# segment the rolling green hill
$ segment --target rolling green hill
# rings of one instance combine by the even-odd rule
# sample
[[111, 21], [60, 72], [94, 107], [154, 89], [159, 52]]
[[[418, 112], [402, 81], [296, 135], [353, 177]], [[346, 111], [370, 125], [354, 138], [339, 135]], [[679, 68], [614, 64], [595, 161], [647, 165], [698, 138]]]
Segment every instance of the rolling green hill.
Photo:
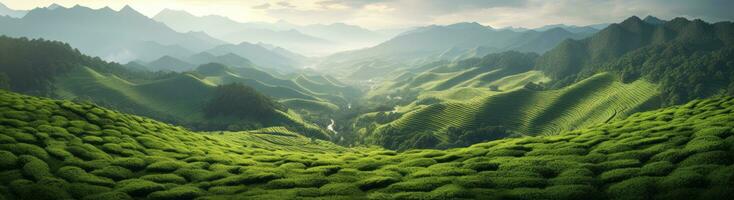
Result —
[[[245, 130], [270, 126], [285, 126], [306, 135], [324, 139], [329, 137], [324, 130], [296, 115], [304, 114], [286, 110], [274, 117], [243, 120], [239, 118], [229, 117], [212, 117], [204, 116], [204, 107], [213, 97], [215, 86], [233, 83], [242, 83], [254, 88], [259, 92], [282, 101], [294, 99], [307, 100], [295, 105], [294, 110], [298, 111], [315, 106], [329, 105], [336, 106], [328, 101], [340, 102], [343, 106], [347, 101], [345, 96], [351, 88], [314, 82], [307, 80], [301, 80], [297, 83], [292, 80], [276, 77], [252, 67], [231, 68], [220, 64], [211, 64], [203, 65], [191, 72], [177, 73], [134, 71], [115, 63], [110, 63], [83, 55], [66, 44], [58, 42], [0, 37], [0, 49], [7, 50], [0, 53], [0, 74], [8, 76], [11, 90], [20, 92], [73, 100], [87, 101], [128, 112], [146, 116], [198, 130]], [[334, 91], [321, 90], [322, 93], [313, 93], [309, 88], [324, 89], [334, 89]], [[36, 59], [38, 52], [48, 56]]]
[[[600, 74], [560, 90], [537, 91], [531, 88], [520, 88], [504, 92], [482, 91], [478, 89], [463, 88], [453, 93], [438, 95], [438, 98], [428, 96], [398, 110], [402, 116], [396, 120], [378, 126], [372, 131], [366, 130], [362, 133], [366, 142], [380, 145], [391, 149], [430, 148], [442, 148], [468, 145], [483, 141], [515, 135], [553, 135], [563, 131], [580, 128], [624, 117], [640, 110], [649, 109], [657, 99], [658, 89], [655, 85], [645, 81], [638, 81], [627, 84], [622, 83], [612, 74]], [[478, 131], [488, 127], [502, 128], [496, 133], [489, 131]]]
[[[403, 98], [411, 100], [420, 95], [426, 93], [456, 89], [468, 87], [489, 89], [493, 82], [503, 78], [523, 73], [532, 69], [534, 60], [539, 56], [533, 53], [523, 53], [510, 51], [501, 53], [491, 54], [485, 56], [481, 58], [474, 58], [453, 62], [438, 62], [434, 64], [415, 69], [401, 76], [396, 77], [392, 80], [380, 84], [375, 88], [369, 91], [366, 98], [371, 98], [389, 96], [399, 96]], [[532, 78], [527, 81], [542, 81], [542, 79]]]
[[631, 115], [627, 118], [574, 131], [565, 131], [556, 135], [504, 139], [463, 148], [444, 150], [412, 150], [400, 153], [374, 147], [346, 148], [322, 141], [310, 139], [276, 128], [247, 132], [193, 132], [146, 118], [121, 113], [92, 105], [26, 96], [0, 90], [0, 197], [6, 199], [165, 199], [490, 199], [725, 199], [733, 195], [734, 187], [734, 98], [726, 97], [694, 101], [684, 105]]
[[646, 22], [636, 17], [632, 17], [618, 24], [613, 24], [589, 38], [578, 40], [566, 40], [539, 58], [535, 67], [554, 79], [553, 87], [557, 88], [574, 83], [600, 72], [610, 72], [619, 74], [626, 83], [642, 78], [661, 85], [662, 106], [684, 103], [697, 98], [704, 98], [719, 94], [734, 94], [734, 63], [734, 23], [730, 22], [707, 23], [701, 20], [690, 20], [683, 18], [676, 18], [670, 21], [662, 22], [650, 19]]

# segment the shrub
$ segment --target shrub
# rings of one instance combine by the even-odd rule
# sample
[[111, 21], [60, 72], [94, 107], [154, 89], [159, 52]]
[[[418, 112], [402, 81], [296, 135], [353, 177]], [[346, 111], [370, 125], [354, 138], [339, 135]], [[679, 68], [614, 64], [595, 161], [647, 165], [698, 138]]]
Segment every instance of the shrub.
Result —
[[715, 185], [728, 186], [734, 185], [734, 165], [729, 165], [731, 166], [722, 167], [708, 174], [708, 180], [709, 178], [711, 184]]
[[659, 188], [670, 190], [675, 190], [683, 188], [694, 187], [704, 187], [708, 184], [706, 178], [702, 175], [693, 171], [689, 170], [678, 170], [665, 177], [659, 181]]
[[146, 168], [146, 170], [157, 172], [172, 172], [184, 166], [184, 162], [172, 161], [161, 161], [150, 164]]
[[603, 182], [608, 183], [616, 182], [627, 179], [637, 176], [638, 173], [639, 175], [640, 169], [638, 168], [622, 168], [620, 169], [614, 169], [609, 171], [603, 172], [600, 176], [600, 178]]
[[127, 194], [122, 192], [105, 192], [107, 193], [95, 194], [91, 195], [84, 198], [84, 200], [130, 200], [134, 199]]
[[596, 199], [602, 195], [597, 189], [591, 186], [587, 185], [560, 185], [558, 186], [552, 186], [544, 189], [545, 193], [549, 196], [550, 199], [556, 199], [570, 200], [577, 199], [575, 200]]
[[67, 181], [74, 182], [86, 183], [95, 185], [108, 186], [114, 186], [114, 182], [111, 179], [99, 177], [88, 173], [83, 169], [73, 166], [65, 166], [58, 169], [57, 174], [58, 176], [67, 180]]
[[688, 153], [684, 152], [683, 150], [677, 149], [670, 149], [663, 152], [657, 154], [650, 158], [650, 161], [667, 161], [672, 163], [676, 163], [680, 161], [688, 156]]
[[724, 151], [712, 151], [708, 152], [698, 153], [690, 156], [684, 160], [679, 163], [680, 168], [681, 167], [708, 164], [728, 164], [732, 162], [732, 159], [729, 152]]
[[442, 186], [451, 182], [451, 178], [443, 177], [427, 177], [423, 178], [410, 179], [405, 181], [392, 184], [386, 189], [393, 191], [430, 191], [437, 188]]
[[160, 200], [188, 200], [196, 198], [203, 195], [205, 193], [200, 188], [189, 186], [180, 186], [167, 190], [154, 192], [147, 196], [149, 199]]
[[99, 144], [104, 143], [104, 140], [102, 138], [95, 136], [85, 136], [81, 139], [85, 142], [86, 142], [94, 144]]
[[340, 166], [330, 165], [325, 165], [327, 166], [322, 166], [314, 167], [306, 169], [306, 172], [310, 172], [319, 173], [325, 176], [328, 176], [334, 174], [338, 172], [342, 169]]
[[0, 150], [0, 169], [12, 169], [16, 168], [18, 159], [14, 154], [8, 151], [6, 151]]
[[129, 169], [133, 171], [141, 170], [145, 168], [147, 166], [144, 160], [139, 158], [131, 157], [127, 157], [129, 158], [115, 158], [112, 162], [113, 165], [120, 166]]
[[454, 184], [448, 184], [435, 189], [434, 190], [430, 192], [430, 198], [433, 199], [453, 199], [470, 198], [473, 196], [470, 192], [470, 191], [458, 185]]
[[22, 169], [25, 176], [31, 177], [37, 181], [42, 179], [44, 177], [53, 177], [53, 176], [48, 165], [43, 161], [39, 159], [32, 156], [29, 156], [25, 155], [20, 157], [20, 160], [25, 163]]
[[650, 177], [646, 177], [636, 177], [611, 185], [606, 191], [609, 196], [616, 199], [651, 199], [654, 194], [655, 190], [655, 184], [656, 180]]
[[86, 160], [110, 159], [111, 159], [111, 157], [103, 151], [100, 150], [94, 146], [89, 144], [83, 144], [81, 145], [73, 145], [67, 146], [66, 150], [71, 153], [80, 158]]
[[595, 179], [591, 177], [585, 176], [565, 176], [561, 177], [557, 177], [549, 180], [549, 183], [552, 185], [600, 185], [598, 179]]
[[641, 165], [640, 161], [635, 159], [623, 159], [621, 160], [608, 161], [606, 162], [600, 163], [596, 166], [602, 171], [607, 171], [613, 169], [621, 168], [638, 167]]
[[727, 134], [732, 134], [729, 132], [730, 128], [731, 127], [709, 127], [711, 128], [706, 128], [698, 131], [694, 133], [694, 136], [697, 137], [710, 136], [714, 136], [722, 138], [727, 137]]
[[354, 195], [362, 193], [362, 192], [358, 187], [357, 185], [350, 183], [328, 183], [330, 184], [323, 185], [320, 189], [322, 195]]
[[164, 185], [156, 183], [151, 181], [139, 179], [129, 179], [118, 182], [114, 190], [126, 193], [132, 196], [139, 197], [143, 197], [153, 192], [160, 191], [165, 189]]
[[477, 172], [475, 170], [469, 169], [460, 168], [452, 167], [431, 167], [433, 168], [429, 168], [423, 169], [412, 174], [410, 176], [417, 177], [439, 176], [459, 176], [473, 174]]
[[418, 159], [413, 159], [405, 161], [399, 164], [398, 166], [405, 167], [427, 167], [437, 163], [434, 159], [428, 158], [416, 158]]
[[67, 151], [66, 151], [64, 146], [60, 145], [51, 145], [53, 146], [48, 146], [45, 148], [48, 153], [60, 159], [65, 159], [74, 157], [74, 155]]
[[366, 191], [374, 189], [386, 187], [391, 184], [398, 182], [399, 180], [395, 178], [391, 177], [372, 177], [358, 182], [357, 184], [360, 189], [364, 191]]
[[698, 152], [696, 153], [705, 152], [719, 150], [724, 150], [726, 149], [726, 145], [724, 144], [722, 139], [716, 136], [700, 136], [702, 137], [697, 137], [687, 143], [685, 147], [685, 150], [692, 152]]
[[671, 172], [674, 168], [675, 170], [675, 165], [670, 162], [666, 161], [657, 161], [659, 162], [655, 162], [647, 164], [642, 167], [640, 171], [640, 175], [647, 176], [664, 176]]
[[491, 157], [499, 157], [503, 156], [516, 157], [520, 157], [522, 156], [527, 152], [522, 150], [502, 149], [496, 149], [498, 150], [493, 150], [487, 153], [486, 156]]
[[493, 178], [485, 175], [474, 175], [458, 177], [458, 178], [454, 180], [454, 183], [464, 187], [473, 188], [492, 188], [496, 187], [495, 183], [493, 182]]
[[2, 134], [0, 134], [0, 144], [10, 144], [18, 142], [12, 137]]
[[493, 171], [498, 169], [499, 167], [499, 163], [488, 161], [484, 161], [486, 162], [477, 162], [465, 164], [464, 167], [470, 169], [477, 171]]
[[133, 176], [133, 172], [125, 168], [117, 166], [108, 166], [101, 169], [95, 170], [91, 172], [92, 174], [103, 177], [109, 178], [115, 180], [120, 180], [129, 178]]
[[14, 144], [0, 144], [0, 149], [9, 151], [16, 155], [30, 155], [34, 156], [43, 160], [48, 160], [49, 156], [45, 150], [35, 145], [28, 144], [22, 143], [18, 143]]
[[542, 178], [526, 177], [493, 177], [492, 180], [496, 185], [497, 187], [502, 188], [519, 188], [523, 187], [532, 188], [538, 188], [543, 187], [547, 185], [547, 181]]
[[233, 194], [241, 192], [246, 190], [247, 188], [247, 186], [243, 185], [238, 185], [234, 186], [218, 186], [210, 187], [208, 190], [209, 193], [216, 194]]
[[94, 196], [95, 194], [99, 194], [106, 193], [112, 191], [112, 189], [108, 187], [93, 185], [91, 185], [83, 183], [72, 183], [68, 185], [68, 190], [74, 198], [79, 199], [81, 199], [86, 196]]
[[354, 168], [355, 168], [362, 171], [372, 171], [378, 169], [384, 165], [386, 164], [388, 164], [383, 161], [380, 161], [372, 159], [362, 159], [357, 161], [353, 164]]
[[[180, 169], [174, 172], [174, 173], [187, 179], [193, 182], [205, 181], [206, 180], [211, 180], [228, 176], [229, 174], [225, 172], [219, 172], [219, 173], [206, 170], [202, 169]], [[219, 174], [221, 175], [216, 175]]]
[[329, 182], [326, 179], [317, 177], [300, 177], [298, 178], [289, 178], [273, 180], [267, 183], [266, 186], [268, 188], [280, 189], [293, 188], [300, 187], [298, 188], [316, 187], [320, 187]]
[[273, 173], [262, 172], [262, 173], [247, 174], [243, 174], [234, 176], [231, 176], [217, 180], [211, 182], [211, 184], [216, 186], [225, 185], [235, 185], [244, 184], [263, 183], [267, 182], [271, 180], [280, 178], [282, 177], [278, 175]]
[[146, 175], [139, 178], [141, 179], [151, 181], [158, 183], [170, 183], [183, 184], [187, 182], [185, 178], [182, 177], [175, 174], [149, 174], [151, 175]]
[[23, 182], [15, 181], [10, 185], [15, 193], [23, 199], [43, 200], [67, 199], [71, 197], [66, 191], [61, 188], [52, 185], [36, 184], [29, 182]]

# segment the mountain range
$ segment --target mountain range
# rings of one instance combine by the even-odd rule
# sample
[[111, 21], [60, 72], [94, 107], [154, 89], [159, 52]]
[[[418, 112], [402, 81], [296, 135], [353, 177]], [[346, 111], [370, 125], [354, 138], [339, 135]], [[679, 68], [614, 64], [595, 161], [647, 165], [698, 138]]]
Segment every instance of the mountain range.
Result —
[[325, 58], [318, 67], [332, 70], [336, 73], [343, 73], [350, 74], [357, 70], [357, 65], [378, 60], [382, 62], [395, 62], [412, 66], [416, 66], [439, 60], [458, 60], [473, 57], [481, 57], [490, 53], [514, 50], [517, 51], [543, 53], [562, 41], [568, 39], [578, 39], [586, 37], [594, 33], [593, 31], [575, 33], [559, 27], [541, 31], [530, 30], [524, 31], [516, 31], [505, 29], [496, 29], [476, 23], [459, 23], [445, 26], [435, 25], [417, 28], [403, 33], [374, 47], [338, 53]]
[[53, 9], [47, 8], [37, 8], [30, 11], [21, 18], [0, 18], [0, 26], [4, 27], [0, 33], [8, 36], [38, 38], [57, 40], [68, 42], [85, 53], [112, 61], [125, 62], [138, 59], [147, 60], [155, 59], [165, 55], [175, 55], [187, 52], [199, 52], [225, 43], [206, 34], [193, 32], [185, 33], [180, 33], [173, 30], [161, 23], [156, 22], [127, 6], [118, 11], [107, 8], [95, 9], [79, 6], [69, 8], [57, 7]]
[[0, 3], [0, 17], [3, 16], [11, 17], [16, 18], [20, 18], [24, 16], [27, 12], [28, 11], [22, 10], [15, 10], [11, 9], [4, 5], [5, 4]]
[[393, 106], [392, 110], [379, 110], [356, 117], [355, 124], [359, 124], [358, 134], [364, 141], [395, 149], [428, 148], [447, 148], [472, 144], [478, 141], [531, 134], [552, 135], [561, 130], [576, 129], [620, 119], [640, 111], [684, 103], [695, 99], [734, 94], [734, 68], [731, 64], [734, 54], [734, 26], [731, 22], [708, 23], [700, 20], [677, 18], [668, 21], [630, 17], [622, 22], [613, 24], [589, 37], [577, 40], [568, 39], [541, 55], [507, 52], [451, 62], [444, 61], [392, 71], [388, 77], [370, 90], [365, 97]]
[[[152, 18], [166, 24], [179, 32], [198, 31], [203, 31], [223, 40], [233, 43], [249, 42], [254, 43], [267, 43], [279, 46], [305, 54], [315, 54], [322, 55], [336, 51], [368, 46], [385, 40], [388, 36], [356, 26], [341, 23], [327, 24], [329, 25], [318, 24], [302, 26], [281, 21], [274, 23], [257, 22], [243, 23], [219, 15], [196, 16], [185, 11], [165, 9]], [[314, 49], [324, 50], [316, 53]]]

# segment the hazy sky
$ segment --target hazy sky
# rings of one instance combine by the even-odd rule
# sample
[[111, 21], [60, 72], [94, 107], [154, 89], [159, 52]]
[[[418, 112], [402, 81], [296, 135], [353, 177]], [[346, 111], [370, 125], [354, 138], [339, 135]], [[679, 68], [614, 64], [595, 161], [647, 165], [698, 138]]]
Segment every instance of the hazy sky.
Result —
[[472, 21], [495, 27], [536, 27], [544, 25], [561, 23], [579, 25], [584, 25], [608, 22], [617, 22], [633, 15], [643, 16], [652, 15], [667, 19], [677, 16], [702, 19], [710, 21], [734, 20], [734, 12], [728, 9], [734, 8], [734, 0], [279, 0], [275, 1], [253, 0], [76, 0], [0, 0], [4, 4], [13, 9], [30, 9], [55, 3], [68, 7], [78, 4], [94, 8], [108, 6], [114, 9], [119, 9], [127, 4], [139, 11], [151, 17], [166, 8], [188, 11], [196, 15], [224, 15], [241, 22], [262, 21], [274, 22], [280, 19], [297, 24], [329, 23], [338, 22], [360, 25], [371, 29], [393, 28], [431, 24], [445, 24]]

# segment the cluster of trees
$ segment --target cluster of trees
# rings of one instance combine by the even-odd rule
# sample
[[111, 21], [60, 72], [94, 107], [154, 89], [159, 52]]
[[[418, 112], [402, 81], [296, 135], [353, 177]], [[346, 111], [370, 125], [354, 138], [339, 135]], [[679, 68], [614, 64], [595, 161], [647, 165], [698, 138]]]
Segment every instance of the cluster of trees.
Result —
[[634, 51], [613, 62], [601, 66], [602, 70], [618, 73], [624, 81], [631, 81], [642, 78], [659, 83], [661, 87], [663, 105], [672, 105], [684, 103], [693, 99], [709, 97], [715, 95], [734, 95], [734, 47], [726, 47], [711, 51], [700, 51], [689, 45], [681, 43], [669, 43], [671, 44], [658, 45]]
[[679, 104], [698, 98], [703, 98], [721, 94], [734, 94], [734, 49], [734, 24], [727, 22], [711, 24], [698, 20], [690, 21], [684, 18], [677, 18], [661, 25], [642, 22], [639, 18], [633, 17], [619, 24], [614, 24], [585, 40], [567, 40], [545, 54], [537, 60], [537, 68], [555, 79], [547, 86], [551, 88], [560, 88], [582, 80], [600, 72], [610, 72], [618, 74], [624, 82], [630, 82], [641, 78], [660, 84], [662, 93], [662, 106]]
[[442, 64], [447, 66], [435, 68], [433, 71], [438, 72], [442, 72], [460, 70], [472, 68], [480, 68], [484, 71], [490, 71], [496, 69], [503, 69], [507, 70], [506, 73], [515, 73], [524, 72], [533, 69], [536, 59], [540, 56], [536, 53], [527, 53], [515, 51], [508, 51], [506, 52], [489, 54], [483, 57], [478, 57], [470, 58], [458, 61], [453, 67], [449, 67], [448, 63], [442, 62], [438, 62], [435, 64]]
[[277, 110], [286, 110], [285, 106], [258, 92], [251, 87], [238, 83], [217, 86], [214, 92], [214, 96], [207, 104], [204, 108], [204, 112], [208, 117], [225, 116], [230, 116], [245, 119], [272, 118], [278, 114]]

